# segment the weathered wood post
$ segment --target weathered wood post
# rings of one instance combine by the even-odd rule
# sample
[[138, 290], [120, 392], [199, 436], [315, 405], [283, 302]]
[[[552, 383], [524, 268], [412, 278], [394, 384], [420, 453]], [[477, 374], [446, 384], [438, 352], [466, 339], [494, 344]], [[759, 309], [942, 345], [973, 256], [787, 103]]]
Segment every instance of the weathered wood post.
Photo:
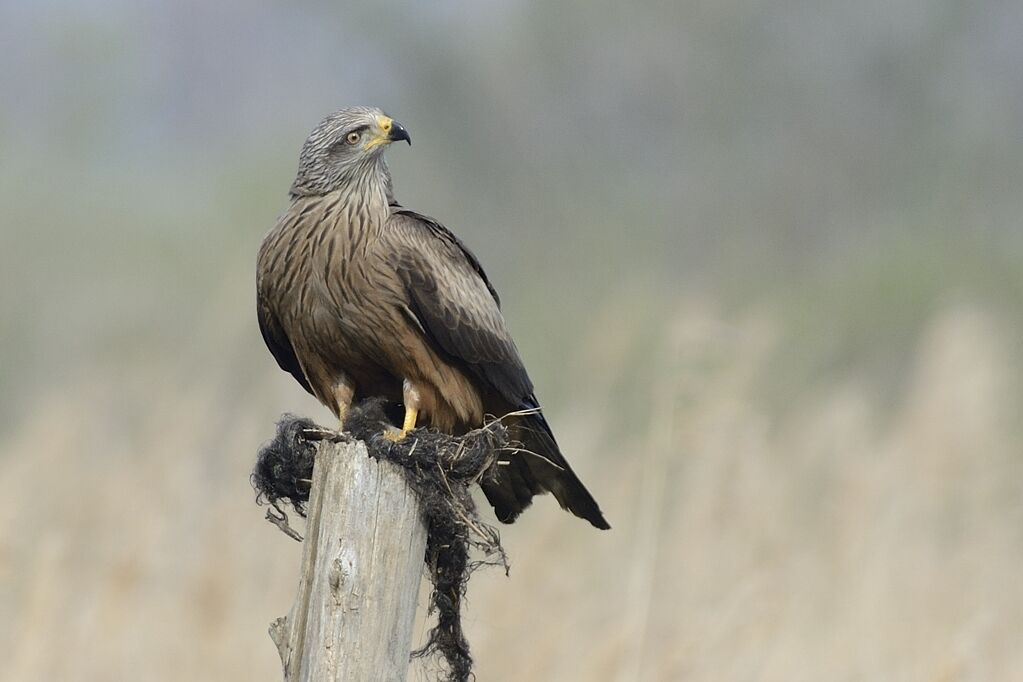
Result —
[[285, 682], [378, 680], [384, 682], [405, 681], [409, 664], [416, 602], [424, 567], [426, 532], [417, 498], [397, 464], [370, 458], [362, 441], [339, 443], [322, 441], [317, 444], [298, 593], [289, 614], [272, 622], [269, 633], [280, 651]]

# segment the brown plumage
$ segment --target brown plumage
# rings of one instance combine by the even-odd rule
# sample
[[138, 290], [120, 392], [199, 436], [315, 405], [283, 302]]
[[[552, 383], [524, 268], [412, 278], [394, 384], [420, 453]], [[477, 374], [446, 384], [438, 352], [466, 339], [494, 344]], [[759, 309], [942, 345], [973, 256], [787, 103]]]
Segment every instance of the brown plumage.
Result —
[[452, 233], [435, 221], [400, 206], [394, 201], [383, 152], [389, 142], [410, 139], [405, 129], [377, 109], [353, 107], [331, 115], [314, 130], [303, 148], [290, 206], [261, 245], [257, 269], [258, 317], [264, 339], [279, 365], [343, 421], [351, 401], [377, 395], [405, 406], [406, 416], [402, 436], [419, 423], [454, 435], [482, 425], [485, 415], [502, 415], [525, 410], [529, 413], [507, 418], [513, 437], [523, 445], [520, 451], [503, 454], [498, 480], [483, 487], [500, 521], [510, 522], [540, 493], [551, 491], [562, 506], [600, 528], [609, 528], [596, 503], [564, 459], [534, 395], [532, 385], [499, 310], [499, 299], [475, 256]]

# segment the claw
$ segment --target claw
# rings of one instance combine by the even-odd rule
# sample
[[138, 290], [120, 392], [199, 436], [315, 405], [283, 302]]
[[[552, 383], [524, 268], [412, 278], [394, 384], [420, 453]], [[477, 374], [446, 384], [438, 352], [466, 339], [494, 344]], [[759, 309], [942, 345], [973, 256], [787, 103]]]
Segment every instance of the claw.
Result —
[[408, 431], [404, 429], [389, 429], [382, 434], [384, 439], [394, 443], [400, 442], [402, 440], [408, 435]]
[[406, 399], [403, 426], [401, 430], [394, 429], [386, 431], [383, 435], [384, 438], [392, 442], [398, 442], [404, 439], [415, 427], [419, 409], [415, 406], [418, 402], [417, 394], [412, 387], [410, 383], [406, 380], [405, 385], [405, 397]]

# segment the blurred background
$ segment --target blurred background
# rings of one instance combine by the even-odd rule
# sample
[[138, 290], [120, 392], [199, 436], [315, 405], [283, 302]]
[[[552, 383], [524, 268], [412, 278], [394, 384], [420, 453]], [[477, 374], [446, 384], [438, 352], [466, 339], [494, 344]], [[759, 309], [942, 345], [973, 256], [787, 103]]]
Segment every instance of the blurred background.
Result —
[[[291, 607], [301, 548], [263, 520], [248, 479], [256, 452], [285, 410], [332, 422], [264, 349], [254, 316], [254, 262], [258, 244], [284, 209], [302, 141], [324, 114], [353, 103], [382, 106], [409, 129], [416, 144], [388, 152], [399, 201], [446, 223], [478, 254], [505, 302], [504, 310], [564, 450], [615, 528], [600, 534], [543, 499], [503, 534], [513, 570], [480, 572], [470, 586], [467, 620], [480, 680], [1023, 680], [1023, 459], [1020, 446], [1023, 385], [1023, 4], [1007, 0], [967, 3], [925, 1], [530, 2], [523, 0], [347, 3], [7, 0], [0, 8], [0, 414], [0, 680], [278, 680], [281, 668], [266, 626]], [[410, 679], [431, 680], [432, 666], [419, 663]]]

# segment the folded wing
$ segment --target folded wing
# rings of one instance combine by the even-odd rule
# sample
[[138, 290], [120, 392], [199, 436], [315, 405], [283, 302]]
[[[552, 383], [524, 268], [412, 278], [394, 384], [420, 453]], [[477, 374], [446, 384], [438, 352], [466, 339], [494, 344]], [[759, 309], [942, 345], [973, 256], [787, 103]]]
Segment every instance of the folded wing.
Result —
[[410, 310], [428, 340], [443, 354], [459, 363], [488, 393], [499, 396], [499, 404], [485, 404], [485, 408], [501, 416], [504, 412], [526, 410], [530, 413], [510, 420], [513, 436], [522, 448], [506, 457], [499, 479], [483, 487], [500, 520], [510, 522], [530, 503], [533, 496], [550, 490], [562, 506], [600, 528], [609, 528], [596, 503], [564, 459], [534, 395], [531, 382], [499, 309], [499, 298], [475, 256], [451, 232], [432, 219], [395, 206], [387, 232], [393, 266], [406, 287]]

